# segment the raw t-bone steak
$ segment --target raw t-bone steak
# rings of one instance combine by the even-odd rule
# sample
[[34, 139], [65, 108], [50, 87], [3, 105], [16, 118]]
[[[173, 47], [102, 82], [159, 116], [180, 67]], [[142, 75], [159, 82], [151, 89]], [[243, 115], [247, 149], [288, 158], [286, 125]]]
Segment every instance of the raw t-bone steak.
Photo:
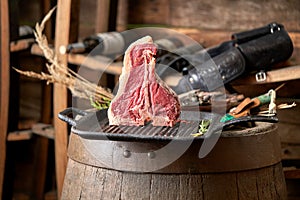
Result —
[[119, 79], [119, 88], [116, 95], [112, 101], [108, 110], [108, 116], [110, 125], [127, 125], [131, 126], [133, 125], [137, 126], [144, 125], [145, 122], [152, 121], [152, 126], [173, 126], [178, 120], [180, 113], [180, 104], [176, 93], [167, 86], [158, 76], [155, 72], [155, 56], [157, 49], [150, 36], [146, 36], [131, 44], [126, 51], [124, 57], [122, 73]]

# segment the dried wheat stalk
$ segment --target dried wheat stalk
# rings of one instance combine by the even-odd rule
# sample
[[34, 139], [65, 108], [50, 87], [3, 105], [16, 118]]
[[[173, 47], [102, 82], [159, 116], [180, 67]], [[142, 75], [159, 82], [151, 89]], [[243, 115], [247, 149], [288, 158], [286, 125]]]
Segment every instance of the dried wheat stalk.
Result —
[[40, 74], [32, 71], [23, 71], [16, 69], [15, 70], [21, 74], [42, 80], [46, 80], [48, 85], [50, 83], [55, 83], [63, 85], [67, 87], [71, 92], [74, 96], [87, 99], [91, 99], [95, 103], [94, 106], [100, 108], [108, 106], [113, 96], [111, 92], [104, 88], [88, 81], [78, 74], [69, 69], [68, 67], [60, 63], [59, 62], [56, 55], [54, 50], [49, 47], [47, 38], [43, 33], [44, 28], [47, 21], [48, 21], [55, 9], [56, 8], [52, 8], [49, 12], [44, 18], [41, 23], [42, 24], [37, 23], [35, 29], [34, 35], [37, 43], [41, 49], [46, 59], [48, 60], [49, 64], [46, 64], [49, 74], [41, 72]]

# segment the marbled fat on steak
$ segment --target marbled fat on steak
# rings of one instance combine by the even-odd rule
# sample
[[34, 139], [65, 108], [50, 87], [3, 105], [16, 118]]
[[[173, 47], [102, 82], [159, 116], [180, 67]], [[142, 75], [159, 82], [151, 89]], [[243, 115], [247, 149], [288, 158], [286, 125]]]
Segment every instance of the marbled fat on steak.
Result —
[[158, 76], [155, 71], [155, 56], [157, 49], [150, 36], [146, 36], [131, 44], [126, 51], [124, 57], [122, 73], [119, 79], [119, 88], [116, 95], [112, 101], [108, 110], [108, 116], [110, 125], [127, 125], [131, 126], [133, 125], [137, 126], [144, 125], [145, 122], [152, 121], [152, 126], [173, 126], [178, 120], [180, 113], [180, 104], [176, 93], [167, 86]]

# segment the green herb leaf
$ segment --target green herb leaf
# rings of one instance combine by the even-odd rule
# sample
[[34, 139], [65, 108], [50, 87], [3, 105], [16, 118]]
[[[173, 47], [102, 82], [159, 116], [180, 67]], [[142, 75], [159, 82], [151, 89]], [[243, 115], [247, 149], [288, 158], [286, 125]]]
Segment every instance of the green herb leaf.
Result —
[[190, 134], [195, 137], [196, 137], [204, 135], [208, 130], [209, 126], [210, 126], [211, 120], [209, 120], [203, 119], [205, 120], [201, 120], [201, 122], [199, 124], [199, 128], [198, 133]]
[[108, 108], [110, 104], [110, 100], [108, 99], [104, 99], [104, 98], [102, 99], [106, 102], [104, 103], [100, 103], [96, 101], [94, 101], [92, 97], [90, 97], [90, 101], [91, 105], [92, 106], [97, 109], [99, 110], [106, 109]]

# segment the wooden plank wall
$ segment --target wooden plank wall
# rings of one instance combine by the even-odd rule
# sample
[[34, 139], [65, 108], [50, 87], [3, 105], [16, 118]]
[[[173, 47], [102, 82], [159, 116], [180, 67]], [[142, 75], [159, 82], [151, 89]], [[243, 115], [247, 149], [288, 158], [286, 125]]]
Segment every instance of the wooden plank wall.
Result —
[[0, 199], [5, 197], [3, 189], [5, 177], [6, 155], [6, 146], [7, 148], [6, 142], [7, 136], [8, 112], [8, 108], [9, 98], [7, 94], [9, 93], [9, 66], [8, 66], [10, 58], [9, 51], [9, 28], [8, 24], [9, 20], [8, 15], [8, 1], [0, 1], [0, 41], [1, 45], [0, 54], [0, 78], [1, 76], [0, 83], [0, 140]]
[[128, 17], [128, 23], [139, 24], [159, 24], [182, 27], [190, 27], [202, 29], [227, 30], [238, 31], [264, 25], [270, 22], [276, 21], [284, 24], [289, 31], [300, 31], [300, 2], [297, 0], [282, 1], [282, 0], [203, 0], [189, 0], [185, 1], [179, 0], [128, 0], [128, 6], [130, 11]]

